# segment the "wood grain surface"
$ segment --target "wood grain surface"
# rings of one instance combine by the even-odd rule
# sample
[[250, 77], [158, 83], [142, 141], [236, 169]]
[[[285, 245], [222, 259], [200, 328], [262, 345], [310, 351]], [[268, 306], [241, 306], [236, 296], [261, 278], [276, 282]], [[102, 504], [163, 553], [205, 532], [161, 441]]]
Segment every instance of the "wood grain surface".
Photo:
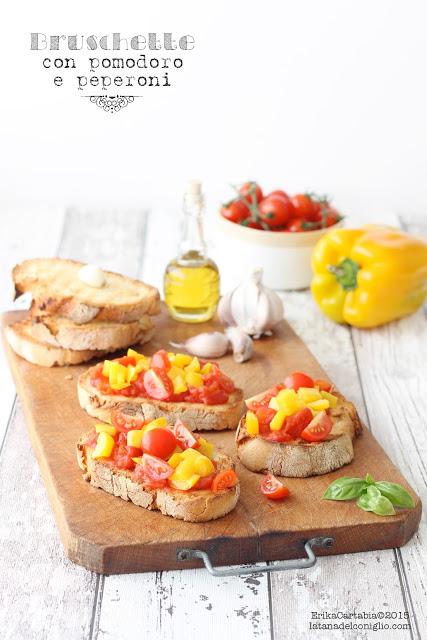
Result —
[[[331, 554], [402, 546], [414, 534], [420, 518], [421, 504], [418, 498], [415, 510], [400, 510], [397, 516], [382, 518], [356, 508], [354, 503], [337, 503], [320, 499], [329, 482], [343, 474], [362, 478], [369, 469], [377, 478], [407, 484], [366, 428], [355, 444], [355, 460], [345, 468], [329, 474], [305, 479], [286, 479], [292, 498], [276, 505], [264, 499], [259, 490], [260, 477], [238, 464], [238, 473], [241, 480], [241, 498], [235, 510], [223, 518], [203, 524], [185, 523], [135, 506], [87, 485], [83, 480], [75, 460], [75, 443], [81, 433], [85, 432], [96, 422], [79, 408], [76, 393], [76, 380], [86, 366], [47, 369], [30, 364], [6, 348], [16, 384], [27, 418], [30, 436], [47, 488], [67, 555], [76, 563], [101, 573], [122, 573], [169, 569], [183, 567], [176, 557], [178, 549], [186, 547], [207, 550], [216, 565], [247, 563], [301, 557], [304, 541], [319, 534], [331, 536], [335, 539]], [[304, 370], [314, 377], [324, 377], [325, 373], [305, 346], [284, 320], [273, 337], [257, 341], [254, 357], [243, 365], [236, 364], [230, 355], [220, 359], [221, 366], [243, 390], [246, 398], [271, 386], [293, 370]], [[160, 348], [167, 348], [170, 340], [180, 342], [196, 331], [193, 326], [172, 321], [165, 310], [158, 319], [155, 338], [144, 348], [144, 353], [150, 354]], [[235, 456], [234, 432], [208, 434], [220, 451]], [[219, 328], [216, 322], [204, 325], [206, 331]], [[14, 321], [16, 314], [4, 315], [4, 323]]]

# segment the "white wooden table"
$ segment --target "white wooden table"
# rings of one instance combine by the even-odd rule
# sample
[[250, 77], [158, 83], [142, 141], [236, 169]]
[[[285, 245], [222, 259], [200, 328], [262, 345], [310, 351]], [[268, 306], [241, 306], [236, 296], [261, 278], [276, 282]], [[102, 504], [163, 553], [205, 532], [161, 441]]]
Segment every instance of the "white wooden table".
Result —
[[[204, 569], [102, 577], [72, 564], [65, 558], [42, 481], [25, 431], [25, 421], [2, 353], [1, 359], [0, 412], [0, 528], [0, 637], [11, 640], [144, 639], [188, 639], [219, 640], [244, 638], [312, 640], [386, 638], [402, 640], [427, 637], [426, 564], [427, 535], [424, 516], [417, 535], [402, 549], [321, 558], [313, 569], [214, 580]], [[324, 368], [355, 404], [378, 440], [424, 500], [426, 496], [427, 468], [427, 325], [425, 311], [374, 331], [359, 331], [331, 324], [315, 307], [308, 292], [285, 293], [286, 318], [311, 349]], [[177, 237], [177, 217], [168, 214], [132, 212], [101, 213], [88, 217], [60, 211], [19, 212], [0, 212], [1, 271], [0, 275], [1, 309], [12, 307], [4, 295], [8, 290], [8, 274], [13, 264], [27, 257], [58, 255], [90, 261], [141, 278], [160, 287], [165, 262], [174, 254]], [[390, 630], [309, 630], [313, 612], [347, 612], [397, 614], [397, 618], [383, 619]], [[401, 224], [418, 233], [423, 232], [423, 222], [390, 217], [376, 220]], [[226, 280], [225, 259], [218, 249], [212, 249]], [[410, 629], [391, 630], [391, 625], [405, 623], [404, 615], [409, 615]]]

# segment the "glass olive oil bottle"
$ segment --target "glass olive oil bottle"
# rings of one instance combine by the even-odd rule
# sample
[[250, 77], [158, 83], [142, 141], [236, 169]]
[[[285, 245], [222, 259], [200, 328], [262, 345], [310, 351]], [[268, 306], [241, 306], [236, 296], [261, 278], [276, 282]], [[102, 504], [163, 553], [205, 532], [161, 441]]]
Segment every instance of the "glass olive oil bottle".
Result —
[[183, 229], [177, 257], [169, 263], [166, 269], [164, 279], [164, 289], [165, 301], [172, 317], [177, 320], [192, 323], [204, 322], [212, 318], [216, 310], [219, 298], [220, 284], [218, 267], [207, 255], [206, 245], [203, 232], [203, 220], [204, 200], [201, 188], [201, 183], [197, 181], [188, 181], [184, 198], [184, 208]]

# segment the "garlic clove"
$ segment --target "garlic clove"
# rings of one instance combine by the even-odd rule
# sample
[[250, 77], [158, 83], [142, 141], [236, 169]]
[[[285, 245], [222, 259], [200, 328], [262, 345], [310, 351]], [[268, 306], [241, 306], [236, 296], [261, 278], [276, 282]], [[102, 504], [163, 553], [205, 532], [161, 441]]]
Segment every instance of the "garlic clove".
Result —
[[229, 292], [229, 293], [222, 296], [219, 302], [217, 311], [218, 315], [222, 322], [226, 326], [233, 325], [234, 323], [233, 317], [231, 313], [230, 304], [230, 299], [233, 292]]
[[178, 343], [170, 342], [171, 346], [178, 349], [182, 349], [193, 355], [205, 358], [215, 358], [220, 357], [226, 354], [229, 348], [229, 340], [227, 336], [220, 332], [206, 332], [188, 338], [184, 343]]
[[228, 327], [225, 332], [232, 346], [234, 360], [239, 363], [245, 362], [251, 358], [253, 353], [253, 342], [249, 335], [245, 331], [238, 327]]

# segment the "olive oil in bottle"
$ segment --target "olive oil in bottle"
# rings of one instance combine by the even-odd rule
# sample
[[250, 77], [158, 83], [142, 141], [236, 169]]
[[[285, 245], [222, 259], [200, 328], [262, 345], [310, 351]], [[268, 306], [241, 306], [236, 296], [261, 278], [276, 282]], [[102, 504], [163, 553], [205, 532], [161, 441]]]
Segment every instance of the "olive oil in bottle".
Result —
[[207, 256], [206, 245], [203, 232], [203, 217], [204, 201], [200, 181], [189, 181], [184, 197], [184, 212], [182, 237], [179, 245], [177, 257], [168, 264], [164, 277], [164, 289], [165, 301], [172, 317], [177, 320], [192, 323], [204, 322], [212, 318], [218, 305], [220, 287], [218, 266]]

